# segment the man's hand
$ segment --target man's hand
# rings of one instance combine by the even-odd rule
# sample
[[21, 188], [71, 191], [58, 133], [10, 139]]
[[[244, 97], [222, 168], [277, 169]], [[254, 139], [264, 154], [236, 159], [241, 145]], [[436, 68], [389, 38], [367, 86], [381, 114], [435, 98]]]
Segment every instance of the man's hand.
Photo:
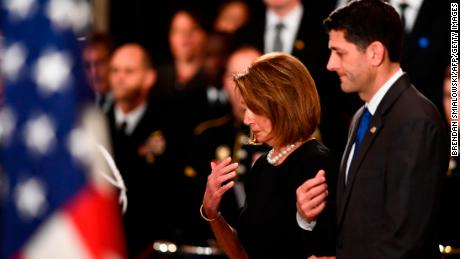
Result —
[[298, 212], [302, 218], [306, 219], [309, 222], [315, 221], [324, 209], [326, 205], [326, 198], [328, 194], [326, 181], [325, 174], [325, 170], [320, 170], [315, 177], [306, 181], [296, 190], [297, 200], [296, 204]]

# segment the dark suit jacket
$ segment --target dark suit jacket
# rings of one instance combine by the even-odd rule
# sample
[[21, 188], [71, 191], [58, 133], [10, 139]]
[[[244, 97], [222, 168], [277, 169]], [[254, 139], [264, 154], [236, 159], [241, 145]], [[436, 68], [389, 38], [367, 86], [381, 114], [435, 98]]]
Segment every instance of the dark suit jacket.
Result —
[[[181, 188], [177, 175], [178, 169], [174, 167], [180, 161], [180, 157], [175, 157], [173, 152], [174, 138], [163, 122], [162, 107], [148, 105], [146, 111], [132, 133], [127, 136], [120, 134], [116, 128], [113, 107], [108, 114], [108, 119], [113, 144], [114, 158], [127, 187], [128, 208], [124, 218], [124, 224], [129, 253], [129, 257], [133, 258], [149, 247], [154, 240], [161, 239], [176, 240], [178, 233], [176, 219], [179, 215], [176, 206]], [[140, 155], [139, 150], [155, 132], [162, 132], [162, 138], [158, 136], [158, 141], [164, 141], [166, 147], [163, 152], [152, 153], [154, 160], [148, 160], [146, 156]]]
[[450, 54], [449, 50], [450, 38], [450, 19], [449, 21], [450, 6], [449, 2], [441, 2], [434, 0], [424, 0], [418, 14], [412, 31], [408, 34], [406, 34], [404, 39], [401, 63], [403, 70], [407, 72], [415, 86], [427, 97], [441, 109], [442, 105], [442, 86], [445, 70], [450, 61]]
[[439, 258], [439, 252], [436, 239], [437, 224], [436, 215], [441, 179], [447, 169], [449, 156], [447, 146], [447, 138], [440, 115], [434, 106], [411, 85], [407, 75], [403, 75], [388, 91], [377, 108], [359, 150], [350, 165], [347, 184], [344, 180], [347, 160], [356, 135], [357, 125], [363, 111], [363, 107], [355, 114], [350, 131], [347, 146], [342, 160], [337, 190], [337, 219], [338, 229], [337, 258], [389, 258], [393, 259], [404, 258]]

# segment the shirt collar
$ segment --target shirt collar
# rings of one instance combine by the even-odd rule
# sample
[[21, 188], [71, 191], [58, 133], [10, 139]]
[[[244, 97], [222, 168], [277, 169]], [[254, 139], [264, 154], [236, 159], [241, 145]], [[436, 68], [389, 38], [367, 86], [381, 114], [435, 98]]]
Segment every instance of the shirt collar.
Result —
[[126, 131], [125, 133], [129, 135], [132, 133], [146, 111], [147, 105], [148, 104], [144, 103], [133, 110], [126, 114], [121, 111], [116, 105], [115, 110], [115, 115], [116, 127], [120, 126], [123, 122], [126, 122]]
[[273, 10], [269, 9], [267, 9], [266, 14], [267, 23], [266, 23], [269, 28], [274, 30], [275, 26], [280, 22], [283, 22], [286, 28], [292, 28], [296, 29], [296, 28], [300, 23], [301, 17], [302, 19], [303, 9], [303, 5], [300, 3], [284, 16], [282, 17], [278, 16]]
[[412, 8], [415, 10], [419, 10], [423, 2], [423, 0], [389, 0], [390, 4], [396, 8], [399, 14], [399, 4], [404, 3], [408, 4], [408, 8]]
[[383, 98], [388, 91], [391, 87], [403, 74], [403, 72], [401, 68], [396, 72], [396, 73], [391, 76], [389, 80], [386, 81], [383, 85], [374, 95], [368, 103], [366, 103], [366, 106], [371, 114], [374, 115], [377, 108]]

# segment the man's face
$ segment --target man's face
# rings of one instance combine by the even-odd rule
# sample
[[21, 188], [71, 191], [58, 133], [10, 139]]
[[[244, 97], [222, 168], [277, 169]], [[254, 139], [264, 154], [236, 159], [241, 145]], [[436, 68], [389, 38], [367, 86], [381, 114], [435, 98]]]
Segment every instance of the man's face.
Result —
[[224, 88], [228, 95], [233, 111], [234, 115], [241, 121], [243, 121], [244, 113], [245, 112], [241, 104], [242, 100], [236, 84], [233, 79], [233, 73], [240, 73], [246, 71], [251, 64], [261, 55], [256, 49], [243, 49], [232, 54], [229, 58], [227, 64], [226, 71], [224, 77], [223, 84]]
[[83, 52], [83, 57], [85, 65], [86, 73], [91, 85], [95, 92], [103, 94], [109, 90], [108, 83], [108, 77], [109, 63], [110, 59], [109, 50], [105, 48], [102, 44], [96, 44], [91, 46], [86, 47]]
[[329, 33], [329, 48], [331, 52], [327, 66], [327, 69], [331, 71], [335, 71], [340, 79], [342, 92], [349, 93], [357, 92], [358, 94], [365, 93], [371, 85], [372, 81], [371, 77], [372, 73], [369, 58], [365, 50], [360, 49], [357, 45], [351, 43], [346, 40], [344, 31], [340, 30], [331, 30]]
[[131, 46], [125, 46], [117, 50], [114, 54], [111, 60], [109, 78], [112, 92], [116, 101], [131, 102], [137, 99], [147, 91], [149, 84], [147, 79], [149, 71], [145, 65], [143, 59], [143, 53], [138, 48]]

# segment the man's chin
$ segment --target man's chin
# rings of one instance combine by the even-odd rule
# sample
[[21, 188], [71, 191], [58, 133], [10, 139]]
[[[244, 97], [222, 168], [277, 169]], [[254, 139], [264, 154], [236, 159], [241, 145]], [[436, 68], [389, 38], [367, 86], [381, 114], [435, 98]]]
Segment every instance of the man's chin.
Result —
[[341, 85], [341, 90], [345, 93], [352, 93], [354, 92], [352, 88], [348, 86], [343, 84], [342, 82]]

